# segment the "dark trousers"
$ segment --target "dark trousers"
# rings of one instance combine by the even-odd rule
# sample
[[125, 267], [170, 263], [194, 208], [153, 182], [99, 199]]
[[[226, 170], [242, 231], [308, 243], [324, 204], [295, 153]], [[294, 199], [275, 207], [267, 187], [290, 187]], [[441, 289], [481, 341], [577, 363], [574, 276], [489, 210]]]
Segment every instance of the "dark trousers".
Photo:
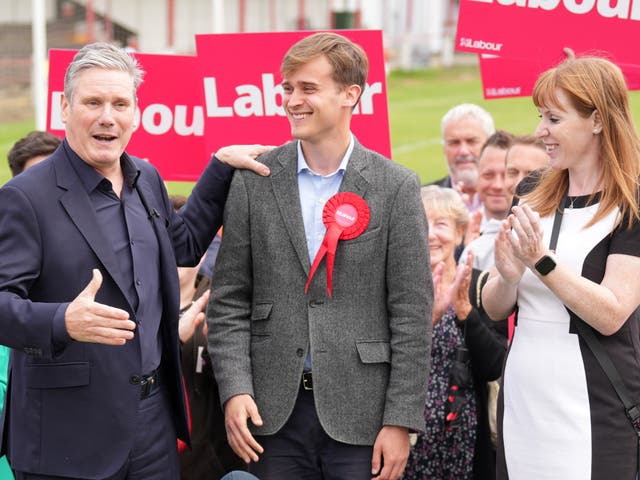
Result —
[[273, 435], [255, 437], [265, 450], [258, 462], [249, 464], [249, 471], [261, 480], [280, 480], [285, 479], [308, 480], [371, 480], [371, 470], [372, 446], [350, 445], [336, 441], [325, 433], [317, 417], [312, 391], [308, 391], [301, 388], [292, 414], [282, 429]]
[[[177, 448], [177, 439], [171, 413], [168, 395], [161, 383], [146, 399], [140, 399], [136, 422], [138, 426], [131, 452], [125, 463], [114, 475], [107, 477], [108, 480], [179, 480], [179, 468]], [[31, 474], [26, 472], [14, 471], [16, 480], [71, 480], [67, 477]]]

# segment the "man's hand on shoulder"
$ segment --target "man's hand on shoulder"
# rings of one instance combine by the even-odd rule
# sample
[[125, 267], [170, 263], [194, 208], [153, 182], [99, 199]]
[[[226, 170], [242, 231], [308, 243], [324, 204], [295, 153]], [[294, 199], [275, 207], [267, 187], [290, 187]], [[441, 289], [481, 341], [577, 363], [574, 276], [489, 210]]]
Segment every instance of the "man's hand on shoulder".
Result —
[[247, 463], [251, 461], [257, 462], [259, 460], [258, 453], [262, 454], [264, 450], [252, 435], [247, 426], [247, 419], [251, 419], [252, 423], [257, 426], [261, 426], [263, 422], [258, 411], [257, 405], [252, 397], [247, 394], [240, 394], [230, 398], [225, 404], [225, 427], [229, 444], [235, 453]]
[[389, 425], [385, 425], [379, 432], [374, 444], [372, 462], [372, 475], [378, 480], [396, 480], [402, 477], [409, 455], [410, 447], [408, 429], [404, 427]]
[[102, 284], [103, 279], [99, 270], [94, 269], [92, 278], [85, 288], [67, 307], [64, 318], [65, 326], [70, 337], [77, 341], [97, 343], [112, 345], [124, 345], [126, 341], [133, 338], [136, 324], [129, 319], [129, 314], [124, 310], [95, 302], [96, 295]]
[[214, 154], [221, 162], [237, 169], [247, 169], [263, 176], [268, 176], [270, 172], [267, 166], [255, 160], [259, 156], [272, 150], [277, 147], [257, 144], [251, 145], [233, 145], [222, 147]]

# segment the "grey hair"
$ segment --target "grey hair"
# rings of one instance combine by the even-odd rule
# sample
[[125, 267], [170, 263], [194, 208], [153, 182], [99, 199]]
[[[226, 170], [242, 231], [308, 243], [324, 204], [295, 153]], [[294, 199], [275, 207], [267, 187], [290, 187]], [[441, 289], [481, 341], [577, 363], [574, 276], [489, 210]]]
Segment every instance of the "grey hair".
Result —
[[495, 131], [494, 121], [490, 113], [478, 105], [469, 103], [463, 103], [453, 107], [442, 117], [441, 124], [441, 131], [443, 138], [445, 128], [450, 121], [457, 121], [468, 116], [479, 120], [487, 136], [488, 137], [494, 133]]
[[135, 99], [138, 87], [142, 84], [144, 72], [138, 62], [134, 57], [117, 46], [104, 42], [96, 42], [85, 46], [77, 52], [67, 69], [64, 80], [64, 94], [68, 101], [71, 102], [78, 76], [85, 70], [91, 68], [101, 68], [107, 70], [115, 70], [129, 73], [133, 81], [133, 95]]
[[455, 190], [451, 188], [447, 188], [436, 185], [421, 186], [421, 198], [425, 208], [433, 211], [442, 213], [448, 215], [455, 223], [457, 229], [464, 230], [469, 222], [469, 213], [459, 193]]

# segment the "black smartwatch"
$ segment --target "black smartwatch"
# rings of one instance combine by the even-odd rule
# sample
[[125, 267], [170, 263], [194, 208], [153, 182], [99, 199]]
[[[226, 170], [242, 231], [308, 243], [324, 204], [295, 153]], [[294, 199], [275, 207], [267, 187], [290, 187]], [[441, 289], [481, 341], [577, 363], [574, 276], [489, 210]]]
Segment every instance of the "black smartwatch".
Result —
[[535, 263], [535, 269], [541, 276], [545, 276], [555, 269], [556, 265], [555, 261], [552, 257], [548, 255], [544, 255], [542, 258]]

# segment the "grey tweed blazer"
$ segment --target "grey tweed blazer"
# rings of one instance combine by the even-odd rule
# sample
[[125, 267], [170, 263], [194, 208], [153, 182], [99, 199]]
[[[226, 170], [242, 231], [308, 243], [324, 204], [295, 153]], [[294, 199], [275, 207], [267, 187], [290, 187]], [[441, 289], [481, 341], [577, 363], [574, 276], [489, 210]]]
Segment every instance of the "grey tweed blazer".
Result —
[[310, 348], [313, 367], [314, 396], [318, 417], [328, 436], [348, 444], [372, 445], [382, 425], [397, 425], [420, 431], [424, 430], [424, 405], [430, 361], [432, 292], [426, 219], [420, 198], [418, 176], [356, 142], [339, 190], [360, 194], [370, 206], [371, 218], [368, 228], [360, 237], [338, 243], [333, 275], [333, 298], [327, 296], [325, 260], [317, 269], [307, 295], [304, 290], [310, 266], [298, 191], [296, 142], [290, 142], [259, 158], [272, 169], [270, 177], [262, 177], [248, 171], [236, 171], [226, 204], [222, 242], [214, 272], [211, 298], [207, 314], [210, 352], [222, 402], [242, 392], [253, 395], [265, 425], [252, 430], [259, 435], [273, 434], [283, 426], [294, 408], [306, 355]]

